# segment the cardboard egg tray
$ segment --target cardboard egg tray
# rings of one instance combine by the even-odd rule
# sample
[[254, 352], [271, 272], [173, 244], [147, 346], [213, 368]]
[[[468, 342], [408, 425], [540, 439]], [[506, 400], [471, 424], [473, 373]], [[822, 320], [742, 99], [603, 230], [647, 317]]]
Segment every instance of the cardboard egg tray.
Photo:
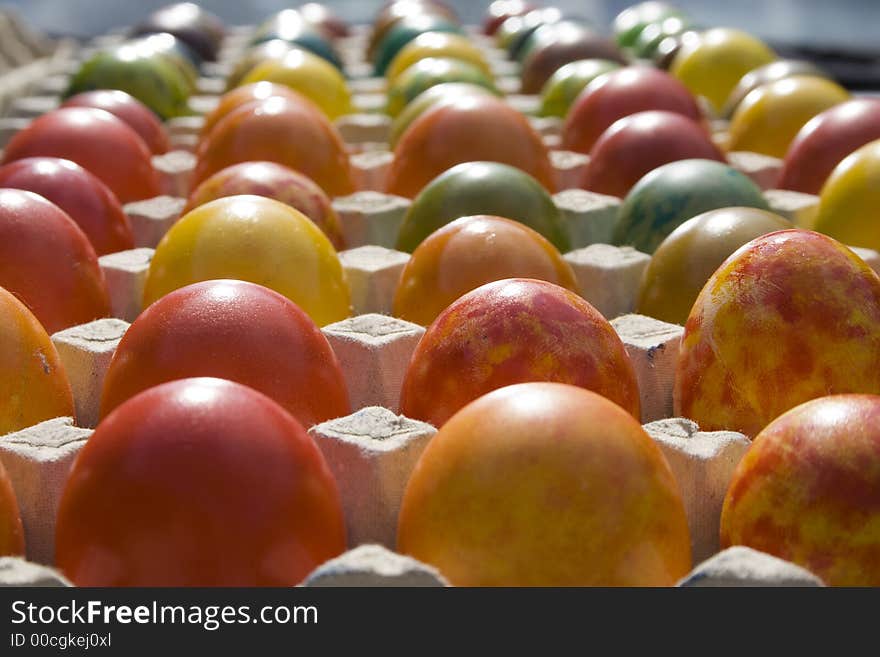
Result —
[[[340, 118], [336, 123], [348, 147], [360, 192], [333, 200], [349, 248], [339, 254], [351, 289], [353, 316], [321, 329], [341, 362], [354, 413], [309, 428], [339, 483], [351, 551], [315, 570], [305, 585], [433, 586], [446, 584], [433, 568], [394, 553], [397, 517], [404, 488], [417, 459], [436, 430], [428, 424], [398, 415], [399, 392], [409, 360], [426, 328], [389, 315], [397, 282], [410, 255], [393, 249], [398, 229], [412, 201], [383, 193], [385, 175], [393, 156], [386, 143], [391, 119], [382, 113], [384, 80], [369, 77], [370, 67], [361, 60], [368, 32], [362, 27], [339, 43], [359, 113]], [[583, 296], [609, 319], [623, 341], [639, 380], [643, 426], [663, 450], [684, 497], [696, 568], [680, 585], [822, 585], [818, 579], [797, 566], [741, 546], [718, 553], [721, 505], [734, 469], [750, 442], [736, 432], [702, 432], [694, 422], [673, 416], [673, 375], [683, 327], [632, 313], [648, 254], [608, 244], [622, 200], [571, 187], [588, 156], [553, 149], [552, 158], [560, 191], [554, 196], [575, 250], [563, 255], [576, 274]], [[144, 282], [155, 246], [181, 214], [194, 164], [193, 148], [205, 114], [216, 104], [229, 65], [247, 42], [249, 27], [231, 28], [218, 63], [207, 65], [199, 94], [190, 100], [195, 114], [166, 123], [174, 150], [153, 160], [164, 181], [164, 195], [124, 206], [134, 228], [136, 249], [100, 257], [112, 300], [112, 316], [58, 332], [52, 337], [72, 385], [78, 418], [55, 418], [0, 439], [0, 459], [15, 487], [24, 524], [28, 561], [0, 558], [0, 582], [64, 581], [50, 569], [54, 562], [54, 519], [68, 470], [97, 422], [100, 392], [113, 352], [130, 323], [140, 312]], [[70, 73], [90, 50], [124, 38], [110, 33], [83, 47], [75, 60], [56, 59], [31, 77], [0, 122], [0, 144], [34, 117], [56, 107]], [[760, 184], [772, 209], [798, 223], [816, 209], [817, 197], [772, 189], [781, 162], [755, 153], [730, 153], [730, 163]], [[509, 103], [528, 114], [538, 107], [538, 97], [518, 95], [516, 68], [487, 38], [471, 30], [475, 42], [483, 47]], [[559, 120], [533, 118], [532, 123], [552, 149], [559, 145]], [[860, 248], [859, 253], [875, 270], [880, 269], [880, 254]], [[726, 126], [715, 122], [720, 135]]]

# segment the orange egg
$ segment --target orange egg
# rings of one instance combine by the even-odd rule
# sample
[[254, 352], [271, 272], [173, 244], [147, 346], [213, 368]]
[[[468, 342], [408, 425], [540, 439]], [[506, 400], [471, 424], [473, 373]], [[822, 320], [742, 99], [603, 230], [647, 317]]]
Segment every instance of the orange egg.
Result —
[[555, 191], [555, 184], [547, 147], [525, 117], [505, 102], [492, 96], [472, 96], [468, 95], [428, 109], [411, 124], [396, 146], [392, 165], [388, 175], [387, 189], [389, 193], [411, 198], [433, 179], [456, 164], [472, 161], [496, 161], [516, 167], [533, 176], [548, 190]]
[[193, 178], [193, 185], [198, 185], [210, 176], [226, 167], [240, 162], [261, 160], [277, 162], [304, 174], [313, 180], [330, 196], [350, 195], [355, 189], [348, 156], [341, 136], [327, 118], [306, 104], [281, 97], [271, 97], [264, 100], [248, 103], [236, 109], [221, 120], [200, 144], [196, 154], [198, 161]]
[[427, 326], [451, 303], [466, 293], [484, 284], [503, 279], [516, 277], [545, 280], [578, 293], [578, 287], [573, 271], [554, 246], [542, 235], [520, 222], [500, 217], [483, 215], [460, 218], [434, 232], [415, 249], [402, 274], [394, 300], [394, 315], [412, 322]]
[[19, 430], [52, 418], [62, 416], [74, 416], [74, 405], [70, 386], [56, 350], [44, 328], [22, 302], [0, 286], [0, 435]]
[[262, 81], [240, 86], [222, 95], [217, 106], [212, 111], [205, 115], [204, 122], [201, 132], [201, 138], [206, 137], [217, 123], [231, 112], [244, 105], [254, 101], [260, 101], [277, 96], [283, 97], [295, 102], [300, 101], [307, 104], [312, 103], [304, 96], [284, 85], [266, 81]]

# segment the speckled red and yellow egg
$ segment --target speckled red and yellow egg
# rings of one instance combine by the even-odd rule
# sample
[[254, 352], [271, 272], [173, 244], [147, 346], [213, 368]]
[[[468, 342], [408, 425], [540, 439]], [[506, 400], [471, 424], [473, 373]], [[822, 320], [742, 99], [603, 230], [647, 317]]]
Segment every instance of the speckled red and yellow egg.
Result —
[[880, 370], [876, 365], [880, 356], [880, 278], [846, 246], [826, 236], [806, 230], [785, 230], [760, 237], [742, 246], [717, 270], [701, 292], [687, 320], [675, 378], [675, 413], [695, 420], [703, 430], [736, 430], [753, 437], [783, 412], [811, 399], [834, 393], [880, 393]]

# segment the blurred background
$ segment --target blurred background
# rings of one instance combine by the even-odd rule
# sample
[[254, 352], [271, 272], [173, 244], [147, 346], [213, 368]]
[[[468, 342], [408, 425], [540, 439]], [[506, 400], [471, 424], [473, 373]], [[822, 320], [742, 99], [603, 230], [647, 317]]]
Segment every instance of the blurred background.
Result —
[[[776, 45], [804, 46], [851, 51], [866, 51], [876, 49], [880, 22], [880, 0], [679, 0], [674, 3], [705, 25], [744, 28]], [[0, 4], [13, 7], [32, 24], [53, 34], [86, 37], [103, 33], [115, 27], [130, 25], [155, 9], [168, 4], [168, 0], [6, 0]], [[274, 0], [204, 0], [199, 3], [231, 24], [252, 24], [278, 10], [300, 4]], [[555, 6], [574, 15], [590, 19], [601, 26], [608, 26], [618, 12], [634, 3], [633, 0], [556, 0], [536, 3]], [[368, 22], [382, 4], [382, 0], [329, 0], [325, 3], [350, 22]], [[481, 21], [489, 0], [448, 0], [467, 24]]]

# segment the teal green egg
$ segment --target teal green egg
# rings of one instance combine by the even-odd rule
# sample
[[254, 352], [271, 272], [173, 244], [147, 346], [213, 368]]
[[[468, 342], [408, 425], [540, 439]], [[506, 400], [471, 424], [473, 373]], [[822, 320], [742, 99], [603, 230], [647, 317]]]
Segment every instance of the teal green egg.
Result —
[[570, 240], [564, 229], [561, 216], [550, 195], [536, 179], [519, 169], [498, 162], [467, 162], [452, 167], [430, 182], [415, 198], [400, 229], [397, 250], [411, 252], [434, 231], [461, 217], [475, 215], [495, 215], [518, 221], [539, 232], [563, 253], [570, 250]]
[[396, 54], [408, 43], [424, 32], [446, 32], [464, 34], [463, 28], [458, 24], [444, 17], [430, 14], [421, 14], [403, 18], [391, 27], [376, 47], [373, 59], [374, 71], [377, 76], [383, 76], [386, 70]]
[[678, 15], [674, 15], [648, 25], [642, 29], [632, 47], [632, 51], [635, 56], [642, 59], [653, 59], [661, 42], [668, 37], [675, 37], [694, 27], [690, 19]]
[[538, 116], [564, 118], [575, 99], [585, 87], [597, 77], [620, 67], [620, 64], [609, 60], [595, 59], [585, 59], [566, 64], [559, 68], [545, 84], [541, 92], [541, 105]]
[[657, 168], [644, 176], [632, 189], [623, 201], [612, 240], [614, 244], [631, 246], [645, 253], [652, 254], [666, 237], [687, 220], [710, 210], [738, 206], [770, 210], [760, 188], [748, 177], [725, 164], [711, 160], [691, 159], [673, 162]]

